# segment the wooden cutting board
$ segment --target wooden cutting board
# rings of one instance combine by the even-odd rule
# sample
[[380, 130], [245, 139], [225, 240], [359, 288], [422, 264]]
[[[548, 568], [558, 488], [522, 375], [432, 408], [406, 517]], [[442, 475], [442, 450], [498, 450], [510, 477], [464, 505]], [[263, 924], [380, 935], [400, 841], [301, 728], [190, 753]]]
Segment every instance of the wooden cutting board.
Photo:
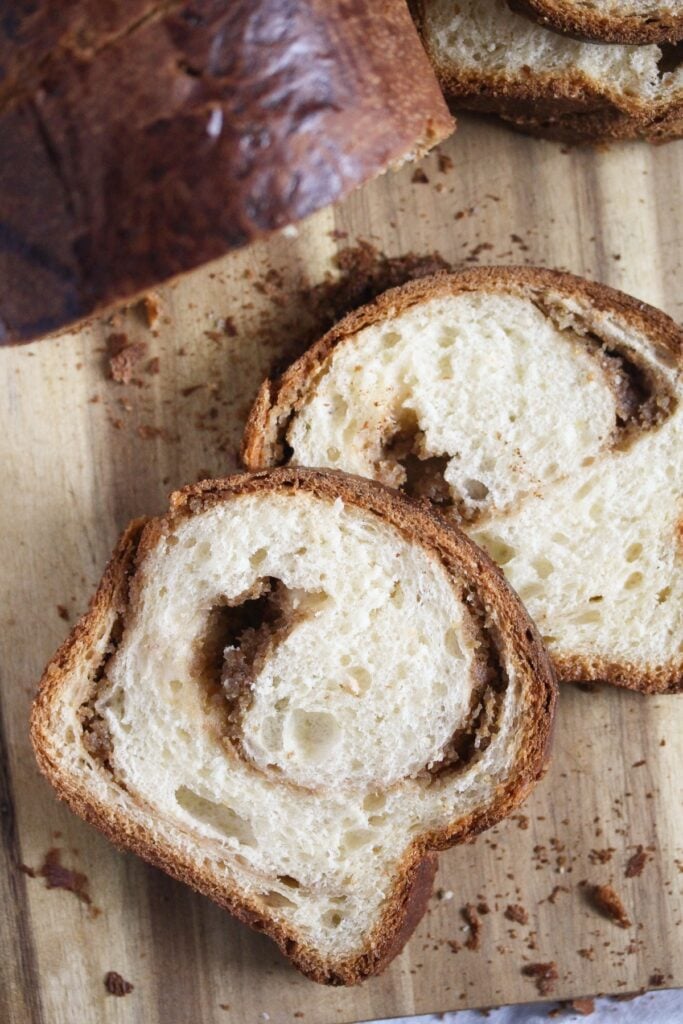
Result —
[[[322, 211], [290, 237], [277, 237], [187, 277], [160, 292], [160, 321], [152, 330], [136, 307], [55, 340], [0, 352], [2, 487], [0, 543], [3, 862], [0, 883], [0, 1020], [7, 1022], [169, 1024], [300, 1020], [323, 1024], [540, 998], [533, 979], [521, 973], [525, 963], [557, 963], [556, 997], [633, 991], [650, 984], [683, 985], [683, 818], [682, 811], [683, 698], [647, 698], [606, 688], [564, 690], [560, 704], [553, 768], [520, 815], [440, 860], [440, 893], [405, 952], [383, 976], [352, 990], [324, 989], [295, 974], [267, 940], [239, 925], [211, 903], [111, 845], [59, 804], [35, 767], [27, 736], [27, 712], [43, 665], [86, 604], [119, 531], [131, 516], [161, 511], [172, 487], [235, 469], [243, 420], [263, 374], [300, 349], [338, 299], [330, 288], [313, 288], [331, 271], [334, 254], [363, 240], [390, 255], [439, 253], [452, 263], [534, 263], [565, 268], [622, 288], [682, 318], [683, 146], [626, 145], [601, 152], [570, 150], [517, 136], [497, 126], [462, 119], [457, 136], [421, 166], [381, 178], [334, 210]], [[106, 339], [115, 333], [146, 344], [129, 385], [107, 379]], [[613, 882], [634, 924], [625, 931], [598, 915], [586, 900], [584, 882]], [[55, 848], [63, 866], [82, 874], [91, 904], [22, 871], [21, 864], [38, 871]], [[480, 949], [452, 952], [448, 939], [464, 944], [469, 935], [460, 912], [466, 903], [480, 904]], [[106, 993], [104, 976], [115, 970], [135, 986], [123, 999]], [[640, 876], [625, 878], [626, 863], [641, 844], [648, 856]], [[365, 247], [364, 266], [350, 272], [357, 286], [377, 256]], [[524, 907], [527, 924], [506, 918], [509, 905]]]

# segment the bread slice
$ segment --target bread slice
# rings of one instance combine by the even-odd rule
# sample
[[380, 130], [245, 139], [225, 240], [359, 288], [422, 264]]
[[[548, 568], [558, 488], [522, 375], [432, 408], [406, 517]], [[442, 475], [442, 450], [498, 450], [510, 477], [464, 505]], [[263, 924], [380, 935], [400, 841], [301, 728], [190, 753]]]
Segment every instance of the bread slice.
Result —
[[608, 43], [638, 44], [667, 42], [674, 43], [683, 37], [683, 9], [680, 0], [591, 0], [587, 3], [583, 0], [508, 0], [509, 7], [527, 14], [549, 29], [587, 40]]
[[544, 129], [547, 124], [556, 125], [558, 121], [591, 118], [591, 122], [573, 136], [579, 141], [596, 141], [602, 138], [639, 138], [663, 141], [680, 136], [683, 113], [683, 56], [678, 49], [663, 51], [659, 46], [605, 45], [576, 40], [555, 33], [509, 9], [504, 0], [416, 0], [416, 17], [428, 52], [447, 95], [456, 107], [495, 113], [519, 127], [552, 137], [558, 134]]
[[535, 114], [506, 116], [502, 119], [516, 130], [545, 139], [576, 144], [608, 143], [613, 141], [642, 140], [655, 145], [683, 138], [683, 106], [677, 105], [660, 116], [645, 123], [612, 109], [595, 112], [568, 114]]
[[42, 4], [11, 1], [0, 20], [0, 343], [32, 339], [53, 332], [296, 221], [347, 195], [353, 188], [426, 151], [452, 131], [453, 123], [404, 0], [350, 6], [345, 0], [232, 0], [228, 4], [199, 0], [190, 7], [176, 0], [85, 0]]
[[276, 381], [265, 381], [251, 413], [244, 438], [243, 459], [250, 468], [282, 464], [333, 467], [364, 475], [435, 502], [498, 562], [541, 630], [561, 680], [601, 680], [644, 692], [673, 692], [683, 688], [683, 399], [681, 376], [683, 333], [666, 315], [609, 288], [568, 275], [541, 269], [491, 267], [438, 275], [395, 289], [343, 320]]
[[379, 971], [397, 953], [424, 911], [436, 865], [434, 854], [488, 827], [516, 807], [545, 769], [556, 687], [546, 652], [523, 607], [487, 556], [438, 514], [374, 483], [338, 474], [288, 468], [196, 484], [174, 495], [169, 514], [127, 528], [88, 612], [46, 669], [32, 715], [32, 738], [40, 767], [71, 808], [111, 838], [209, 896], [244, 921], [270, 935], [300, 970], [317, 981], [348, 985]]

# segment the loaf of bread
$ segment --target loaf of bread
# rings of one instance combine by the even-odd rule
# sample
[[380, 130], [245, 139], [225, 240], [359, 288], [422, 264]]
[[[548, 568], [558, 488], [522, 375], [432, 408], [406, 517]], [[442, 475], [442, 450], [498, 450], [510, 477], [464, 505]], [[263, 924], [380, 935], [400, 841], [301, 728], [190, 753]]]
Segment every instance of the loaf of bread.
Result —
[[655, 42], [675, 43], [683, 37], [683, 5], [680, 0], [587, 0], [508, 0], [509, 6], [532, 17], [541, 24], [553, 30], [579, 38], [609, 43], [641, 44]]
[[443, 87], [455, 107], [497, 114], [514, 126], [539, 135], [576, 141], [636, 138], [662, 142], [683, 135], [683, 71], [679, 49], [663, 50], [655, 45], [596, 44], [562, 36], [511, 10], [505, 0], [417, 0], [415, 10], [423, 39]]
[[392, 166], [427, 150], [452, 130], [452, 121], [403, 0], [352, 6], [342, 0], [199, 0], [191, 5], [133, 0], [31, 4], [7, 0], [0, 29], [0, 342], [28, 339], [49, 333], [309, 214]]
[[665, 315], [614, 290], [564, 274], [535, 269], [491, 267], [433, 276], [391, 291], [341, 322], [276, 381], [265, 381], [247, 424], [242, 457], [250, 468], [284, 464], [338, 468], [372, 478], [435, 502], [497, 560], [540, 629], [562, 680], [601, 680], [649, 693], [683, 689], [683, 331]]
[[90, 609], [46, 670], [32, 716], [32, 737], [39, 764], [62, 798], [114, 840], [191, 885], [274, 939], [301, 970], [317, 981], [348, 985], [378, 971], [398, 952], [424, 910], [436, 864], [434, 854], [495, 823], [519, 803], [545, 768], [556, 690], [547, 654], [522, 605], [487, 556], [438, 514], [372, 482], [333, 473], [283, 469], [198, 484], [174, 495], [168, 516], [130, 525], [114, 555]]

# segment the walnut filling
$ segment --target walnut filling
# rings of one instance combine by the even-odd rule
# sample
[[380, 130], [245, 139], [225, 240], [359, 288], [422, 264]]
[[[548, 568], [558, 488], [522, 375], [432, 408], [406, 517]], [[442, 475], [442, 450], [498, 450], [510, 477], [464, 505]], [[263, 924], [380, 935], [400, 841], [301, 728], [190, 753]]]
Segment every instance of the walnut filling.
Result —
[[497, 632], [493, 624], [487, 622], [487, 614], [475, 590], [470, 586], [463, 595], [472, 616], [472, 631], [478, 644], [477, 653], [472, 668], [475, 683], [470, 700], [470, 708], [467, 718], [455, 732], [444, 748], [442, 758], [427, 769], [428, 773], [436, 778], [447, 774], [451, 775], [466, 768], [485, 751], [498, 731], [504, 696], [509, 682], [504, 659], [501, 654]]
[[[481, 480], [469, 479], [464, 482], [462, 493], [457, 494], [444, 476], [451, 460], [457, 453], [432, 453], [425, 446], [425, 435], [413, 410], [402, 408], [389, 424], [381, 443], [381, 453], [374, 465], [374, 476], [383, 483], [400, 488], [402, 492], [412, 497], [426, 499], [461, 520], [473, 522], [489, 507], [489, 489]], [[623, 449], [629, 447], [641, 433], [657, 426], [675, 410], [676, 400], [667, 381], [651, 363], [634, 352], [616, 349], [591, 332], [582, 332], [579, 324], [570, 331], [574, 339], [580, 331], [580, 340], [599, 365], [614, 396], [615, 406], [615, 423], [608, 449]], [[558, 323], [552, 309], [537, 303], [544, 315], [553, 320], [560, 329], [567, 330], [566, 326]]]
[[101, 681], [105, 678], [108, 663], [116, 651], [123, 635], [123, 615], [118, 615], [113, 624], [105, 654], [93, 677], [88, 698], [79, 706], [78, 717], [82, 727], [83, 745], [92, 758], [99, 762], [108, 771], [113, 774], [111, 762], [113, 747], [111, 736], [104, 720], [95, 707]]
[[[253, 701], [254, 684], [265, 662], [296, 624], [321, 607], [327, 595], [289, 589], [280, 579], [269, 577], [257, 580], [248, 591], [233, 599], [225, 598], [211, 607], [206, 616], [205, 627], [195, 644], [193, 676], [202, 692], [203, 710], [218, 742], [224, 743], [257, 771], [264, 770], [247, 757], [242, 740], [243, 721]], [[478, 649], [471, 669], [474, 681], [468, 712], [440, 753], [420, 774], [434, 778], [464, 770], [485, 751], [497, 731], [507, 677], [486, 612], [474, 591], [470, 587], [461, 594], [471, 613], [470, 634]], [[115, 621], [105, 656], [93, 678], [90, 694], [79, 710], [85, 748], [104, 770], [116, 778], [112, 737], [103, 718], [95, 708], [101, 681], [106, 678], [107, 666], [123, 636], [123, 616]], [[278, 765], [268, 765], [267, 771], [280, 775]], [[298, 786], [286, 779], [288, 785]]]

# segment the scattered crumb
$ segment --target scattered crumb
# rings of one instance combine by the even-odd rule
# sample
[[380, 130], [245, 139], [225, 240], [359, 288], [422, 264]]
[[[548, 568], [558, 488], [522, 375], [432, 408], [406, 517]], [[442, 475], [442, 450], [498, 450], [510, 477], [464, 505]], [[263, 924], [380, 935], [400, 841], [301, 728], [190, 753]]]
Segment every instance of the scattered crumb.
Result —
[[152, 330], [156, 327], [160, 318], [160, 298], [158, 294], [154, 292], [149, 292], [142, 297], [141, 306], [147, 326]]
[[121, 997], [128, 995], [133, 990], [134, 986], [115, 971], [110, 971], [105, 975], [104, 982], [105, 987], [108, 993], [114, 996]]
[[620, 897], [610, 884], [594, 885], [589, 888], [590, 899], [595, 908], [621, 928], [630, 928], [632, 923], [627, 914], [623, 903]]
[[221, 1003], [220, 1005], [219, 1003], [219, 1008], [226, 1011], [230, 1009], [230, 1004], [225, 1003]]
[[297, 1011], [292, 1015], [296, 1018], [303, 1018], [305, 1014], [301, 1011]]
[[625, 870], [625, 878], [640, 877], [648, 859], [648, 854], [640, 844], [635, 853], [631, 856], [627, 862]]
[[529, 916], [525, 908], [518, 904], [508, 905], [503, 915], [509, 920], [521, 924], [528, 924]]
[[437, 157], [439, 173], [448, 173], [454, 167], [453, 160], [449, 156], [443, 153], [438, 153]]
[[485, 900], [482, 900], [478, 903], [476, 908], [479, 914], [484, 915], [490, 913], [490, 908], [488, 904]]
[[159, 357], [154, 357], [149, 360], [145, 368], [148, 375], [155, 375], [159, 374], [160, 370], [160, 361]]
[[437, 900], [446, 902], [452, 900], [454, 896], [454, 892], [450, 890], [446, 890], [442, 888], [438, 888], [436, 892], [436, 896]]
[[59, 617], [65, 621], [69, 621], [70, 616], [67, 608], [63, 605], [57, 603], [56, 607]]
[[493, 246], [491, 243], [483, 242], [476, 245], [465, 258], [465, 262], [469, 262], [474, 263], [478, 262], [480, 254], [483, 252], [492, 250]]
[[301, 339], [311, 342], [348, 312], [368, 302], [387, 289], [417, 278], [453, 268], [438, 252], [421, 255], [409, 252], [399, 257], [390, 257], [366, 241], [360, 240], [357, 245], [339, 250], [333, 262], [341, 275], [336, 279], [327, 279], [312, 287], [308, 286], [302, 292], [308, 308], [312, 313], [315, 321], [315, 330], [309, 339]]
[[91, 904], [91, 898], [87, 890], [88, 880], [87, 875], [65, 867], [61, 864], [61, 850], [57, 848], [51, 848], [46, 854], [42, 865], [37, 874], [44, 878], [48, 889], [63, 889], [72, 893], [81, 901], [87, 904]]
[[461, 912], [470, 929], [470, 934], [465, 943], [466, 948], [476, 952], [480, 947], [481, 923], [476, 907], [472, 904], [467, 904]]
[[604, 849], [594, 849], [589, 852], [589, 860], [594, 864], [598, 863], [603, 864], [611, 861], [614, 853], [616, 852], [615, 848], [609, 847]]
[[587, 997], [579, 997], [569, 1001], [568, 1006], [573, 1011], [585, 1016], [593, 1014], [595, 1010], [595, 1003], [593, 998]]
[[112, 380], [116, 383], [126, 385], [131, 383], [135, 367], [144, 356], [147, 350], [146, 342], [128, 342], [127, 334], [119, 333], [108, 335], [107, 342], [109, 357], [109, 373]]
[[555, 885], [547, 898], [547, 901], [554, 905], [560, 892], [570, 893], [570, 889], [566, 886], [560, 885]]
[[526, 815], [522, 814], [517, 815], [513, 816], [517, 822], [519, 830], [527, 830], [529, 827], [529, 819]]
[[592, 961], [595, 959], [595, 952], [593, 946], [588, 948], [582, 948], [577, 951], [578, 955], [587, 960]]
[[657, 970], [650, 975], [649, 982], [650, 986], [659, 987], [665, 984], [666, 979], [663, 972]]
[[458, 953], [462, 947], [460, 943], [456, 940], [447, 940], [447, 943], [453, 953]]
[[414, 172], [411, 178], [411, 183], [422, 183], [427, 184], [429, 183], [429, 179], [423, 169], [417, 168]]
[[36, 871], [32, 868], [27, 865], [20, 863], [18, 866], [19, 870], [26, 875], [31, 878], [36, 878]]
[[170, 440], [168, 432], [165, 428], [158, 427], [151, 425], [139, 425], [136, 430], [139, 437], [144, 440], [151, 440], [159, 438], [166, 441]]
[[526, 965], [522, 968], [522, 974], [535, 980], [536, 988], [540, 995], [548, 995], [552, 993], [559, 975], [556, 962], [553, 961], [545, 963], [534, 963]]
[[632, 764], [632, 767], [638, 767], [642, 766], [646, 764], [646, 759], [642, 759]]

